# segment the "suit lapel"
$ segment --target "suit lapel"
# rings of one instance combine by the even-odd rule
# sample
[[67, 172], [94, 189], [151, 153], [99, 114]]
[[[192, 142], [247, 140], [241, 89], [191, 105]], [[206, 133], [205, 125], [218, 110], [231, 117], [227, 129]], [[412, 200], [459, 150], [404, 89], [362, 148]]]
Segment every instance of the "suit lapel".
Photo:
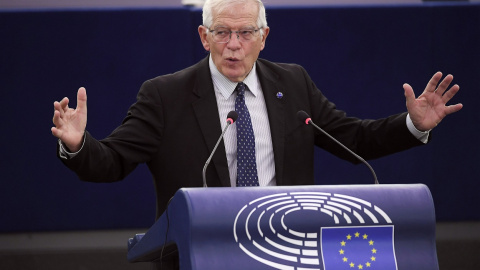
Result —
[[[214, 88], [208, 65], [208, 57], [207, 57], [199, 63], [195, 86], [193, 92], [199, 97], [196, 101], [192, 103], [193, 109], [208, 149], [209, 153], [211, 153], [221, 133], [221, 128]], [[228, 187], [230, 186], [230, 179], [224, 144], [222, 140], [212, 159], [212, 164], [208, 166], [215, 166], [221, 185]]]
[[265, 101], [267, 108], [271, 132], [274, 155], [276, 180], [277, 185], [281, 185], [283, 181], [284, 153], [285, 133], [285, 119], [284, 114], [285, 112], [284, 107], [285, 97], [281, 98], [277, 97], [277, 93], [281, 93], [285, 95], [287, 89], [284, 89], [282, 85], [278, 84], [278, 75], [274, 73], [260, 61], [257, 61], [257, 70]]

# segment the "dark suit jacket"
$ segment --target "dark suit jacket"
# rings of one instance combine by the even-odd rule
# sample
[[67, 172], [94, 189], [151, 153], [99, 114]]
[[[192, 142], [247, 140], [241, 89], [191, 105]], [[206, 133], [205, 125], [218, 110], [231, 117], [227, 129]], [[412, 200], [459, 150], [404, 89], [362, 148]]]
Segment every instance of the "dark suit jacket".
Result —
[[[146, 163], [153, 176], [157, 197], [157, 217], [163, 212], [169, 200], [180, 187], [202, 187], [202, 169], [221, 132], [216, 100], [207, 57], [198, 63], [177, 73], [162, 76], [146, 81], [139, 91], [136, 103], [132, 105], [122, 124], [108, 137], [100, 141], [96, 140], [87, 132], [84, 147], [76, 157], [64, 161], [83, 181], [106, 182], [121, 180], [140, 163]], [[307, 185], [314, 184], [314, 145], [318, 146], [346, 160], [357, 162], [353, 157], [330, 140], [297, 119], [296, 112], [303, 109], [311, 116], [313, 121], [358, 154], [366, 159], [376, 158], [422, 144], [408, 132], [405, 122], [406, 112], [378, 120], [363, 120], [347, 117], [344, 112], [337, 110], [316, 87], [304, 69], [298, 65], [273, 63], [259, 58], [256, 67], [265, 98], [271, 130], [275, 163], [277, 185]], [[206, 173], [208, 186], [229, 186], [230, 182], [225, 150], [222, 141]], [[277, 92], [283, 93], [283, 98], [277, 98]]]

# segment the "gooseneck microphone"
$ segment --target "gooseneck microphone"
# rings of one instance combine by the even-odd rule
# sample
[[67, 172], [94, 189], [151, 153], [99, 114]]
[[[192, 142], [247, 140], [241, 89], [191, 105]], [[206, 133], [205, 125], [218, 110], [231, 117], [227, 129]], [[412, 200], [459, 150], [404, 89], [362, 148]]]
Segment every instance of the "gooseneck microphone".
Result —
[[374, 182], [375, 184], [379, 184], [377, 177], [373, 169], [367, 161], [366, 161], [361, 157], [352, 151], [340, 142], [325, 131], [314, 123], [313, 122], [308, 114], [304, 111], [298, 111], [297, 114], [297, 118], [301, 121], [308, 125], [309, 124], [310, 124], [325, 135], [335, 142], [350, 153], [367, 166], [370, 170], [374, 178]]
[[219, 138], [215, 146], [205, 164], [203, 168], [202, 176], [203, 178], [203, 187], [207, 187], [206, 176], [206, 170], [216, 150], [226, 131], [230, 125], [234, 123], [237, 119], [238, 115], [236, 111], [231, 111], [227, 114], [227, 118], [226, 120], [227, 124], [224, 129]]

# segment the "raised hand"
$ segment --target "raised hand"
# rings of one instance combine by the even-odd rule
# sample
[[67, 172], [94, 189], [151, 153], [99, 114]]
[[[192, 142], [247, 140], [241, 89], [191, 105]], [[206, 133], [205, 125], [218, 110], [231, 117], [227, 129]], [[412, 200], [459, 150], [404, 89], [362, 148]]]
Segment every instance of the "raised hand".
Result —
[[432, 129], [436, 126], [443, 120], [445, 116], [458, 111], [464, 106], [460, 103], [447, 106], [446, 104], [459, 90], [459, 86], [456, 84], [446, 91], [453, 79], [453, 75], [448, 74], [439, 85], [439, 82], [443, 76], [441, 72], [437, 72], [431, 78], [422, 94], [416, 98], [412, 87], [408, 84], [404, 84], [403, 86], [406, 99], [406, 105], [412, 121], [416, 128], [421, 131], [427, 131]]
[[63, 98], [60, 102], [56, 101], [54, 103], [54, 111], [53, 122], [55, 126], [51, 128], [51, 131], [54, 136], [58, 138], [67, 146], [70, 151], [74, 152], [78, 151], [81, 147], [86, 126], [87, 120], [87, 104], [86, 106], [87, 98], [85, 88], [81, 87], [77, 93], [77, 105], [76, 109], [70, 108], [68, 106], [69, 100], [67, 97]]

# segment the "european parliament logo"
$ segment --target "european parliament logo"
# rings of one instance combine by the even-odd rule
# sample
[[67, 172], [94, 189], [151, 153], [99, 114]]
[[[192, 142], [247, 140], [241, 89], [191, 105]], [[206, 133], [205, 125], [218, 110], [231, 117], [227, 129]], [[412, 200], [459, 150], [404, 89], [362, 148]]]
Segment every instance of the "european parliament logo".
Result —
[[324, 270], [349, 269], [372, 269], [393, 270], [397, 269], [394, 247], [394, 226], [356, 226], [354, 227], [330, 227], [321, 229], [321, 246]]
[[[288, 192], [264, 196], [251, 201], [240, 210], [235, 219], [233, 228], [234, 238], [241, 250], [251, 258], [274, 269], [291, 270], [357, 270], [368, 269], [397, 270], [394, 243], [394, 228], [392, 220], [380, 207], [360, 198], [343, 194], [319, 192]], [[258, 269], [266, 269], [259, 264]]]

